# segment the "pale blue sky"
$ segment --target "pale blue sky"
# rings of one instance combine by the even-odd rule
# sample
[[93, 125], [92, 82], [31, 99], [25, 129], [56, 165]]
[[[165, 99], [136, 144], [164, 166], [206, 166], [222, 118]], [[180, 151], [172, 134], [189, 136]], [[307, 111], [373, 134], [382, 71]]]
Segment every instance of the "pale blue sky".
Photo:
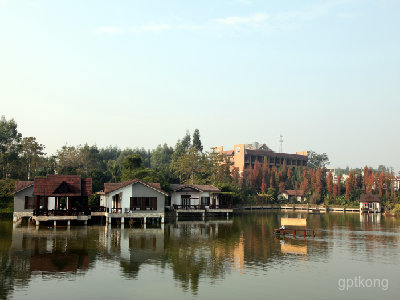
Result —
[[328, 153], [333, 166], [349, 167], [384, 164], [400, 170], [400, 120], [400, 1], [359, 0], [283, 1], [233, 0], [209, 1], [34, 1], [0, 0], [0, 114], [16, 120], [24, 136], [35, 136], [47, 146], [47, 152], [52, 153], [66, 143], [73, 145], [87, 143], [101, 146], [112, 145], [152, 148], [163, 142], [173, 145], [189, 129], [199, 128], [205, 147], [221, 145], [230, 149], [236, 143], [264, 142], [277, 151], [280, 133], [284, 135], [283, 151], [290, 152], [310, 149]]

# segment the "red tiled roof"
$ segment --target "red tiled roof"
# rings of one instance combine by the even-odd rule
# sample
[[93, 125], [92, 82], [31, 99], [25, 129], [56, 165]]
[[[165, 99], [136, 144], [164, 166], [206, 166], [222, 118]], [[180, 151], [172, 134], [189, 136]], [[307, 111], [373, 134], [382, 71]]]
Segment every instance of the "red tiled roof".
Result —
[[285, 193], [289, 195], [290, 196], [304, 196], [304, 190], [284, 190], [283, 193]]
[[92, 178], [82, 178], [78, 175], [48, 175], [44, 178], [35, 178], [34, 187], [34, 195], [47, 196], [65, 196], [69, 197], [76, 196], [87, 196], [91, 195], [92, 191]]
[[33, 185], [34, 183], [34, 181], [16, 181], [15, 183], [14, 194], [27, 188]]
[[107, 194], [127, 186], [132, 184], [139, 183], [154, 189], [163, 194], [167, 196], [168, 196], [168, 193], [163, 190], [162, 189], [160, 183], [147, 183], [138, 179], [133, 179], [133, 180], [116, 183], [104, 183], [104, 194]]
[[81, 183], [81, 191], [82, 195], [91, 195], [92, 193], [92, 178], [82, 178]]

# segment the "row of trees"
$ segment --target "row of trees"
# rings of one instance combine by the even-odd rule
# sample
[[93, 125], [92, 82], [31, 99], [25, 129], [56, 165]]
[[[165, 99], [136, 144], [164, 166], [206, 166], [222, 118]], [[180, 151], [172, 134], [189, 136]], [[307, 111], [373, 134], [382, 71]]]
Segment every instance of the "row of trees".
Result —
[[95, 145], [62, 146], [54, 155], [46, 155], [44, 145], [38, 143], [35, 137], [22, 137], [17, 128], [17, 123], [12, 119], [7, 121], [3, 115], [0, 121], [0, 166], [1, 170], [0, 179], [8, 179], [31, 180], [36, 176], [44, 176], [48, 174], [78, 174], [85, 177], [91, 177], [93, 181], [93, 190], [98, 191], [102, 189], [105, 182], [115, 182], [137, 178], [151, 182], [160, 182], [166, 190], [169, 183], [201, 183], [206, 184], [229, 183], [230, 179], [229, 164], [225, 161], [223, 156], [212, 152], [204, 152], [199, 130], [195, 130], [192, 135], [188, 132], [176, 143], [175, 147], [171, 147], [166, 144], [160, 145], [151, 151], [143, 148], [128, 148], [123, 150], [115, 146], [100, 148]]
[[390, 206], [396, 205], [400, 196], [399, 191], [396, 191], [395, 182], [395, 176], [393, 172], [378, 171], [368, 167], [364, 168], [363, 172], [356, 172], [356, 170], [350, 170], [347, 176], [345, 173], [346, 181], [341, 175], [334, 177], [332, 171], [328, 172], [325, 167], [329, 162], [326, 155], [322, 164], [314, 161], [312, 157], [309, 157], [310, 165], [306, 168], [300, 167], [292, 168], [288, 168], [286, 162], [279, 168], [276, 167], [268, 168], [268, 159], [262, 164], [256, 161], [253, 169], [246, 170], [242, 177], [232, 176], [237, 179], [236, 183], [249, 195], [258, 195], [258, 200], [264, 200], [268, 202], [278, 201], [277, 195], [285, 190], [291, 190], [304, 191], [304, 195], [309, 203], [318, 204], [324, 203], [328, 205], [358, 205], [358, 199], [362, 193], [371, 193], [378, 194], [384, 202]]
[[[2, 117], [0, 121], [0, 179], [9, 179], [31, 180], [36, 176], [44, 176], [48, 174], [78, 174], [85, 177], [91, 177], [93, 181], [93, 191], [100, 191], [106, 182], [115, 182], [137, 178], [150, 182], [160, 182], [165, 190], [172, 183], [213, 184], [225, 191], [234, 192], [237, 201], [252, 201], [261, 199], [272, 202], [278, 200], [277, 195], [284, 190], [303, 190], [308, 201], [312, 203], [343, 204], [350, 204], [356, 201], [362, 192], [376, 192], [388, 202], [395, 203], [397, 195], [393, 185], [393, 173], [388, 171], [384, 166], [380, 166], [380, 171], [365, 167], [363, 172], [358, 169], [352, 170], [341, 169], [337, 171], [339, 177], [334, 180], [332, 172], [327, 173], [325, 168], [329, 163], [327, 153], [319, 154], [313, 151], [308, 152], [309, 158], [308, 167], [288, 168], [286, 162], [280, 167], [269, 168], [267, 159], [262, 163], [256, 162], [253, 169], [247, 170], [241, 175], [223, 155], [212, 151], [204, 151], [198, 128], [191, 135], [188, 131], [172, 148], [166, 144], [157, 146], [156, 149], [133, 148], [121, 149], [115, 146], [100, 148], [95, 145], [63, 146], [53, 155], [46, 155], [44, 146], [37, 141], [35, 137], [24, 137], [18, 132], [16, 122]], [[349, 176], [345, 183], [341, 183], [341, 176]]]

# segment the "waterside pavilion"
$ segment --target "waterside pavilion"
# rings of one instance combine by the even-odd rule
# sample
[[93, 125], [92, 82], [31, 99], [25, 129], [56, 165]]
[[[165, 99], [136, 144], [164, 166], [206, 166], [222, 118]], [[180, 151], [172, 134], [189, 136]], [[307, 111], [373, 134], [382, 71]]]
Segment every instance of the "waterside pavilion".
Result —
[[82, 178], [78, 175], [48, 175], [45, 177], [38, 177], [33, 181], [17, 181], [15, 185], [14, 198], [14, 208], [13, 219], [15, 223], [19, 222], [23, 217], [30, 217], [38, 225], [42, 222], [53, 221], [55, 226], [57, 221], [66, 222], [69, 226], [71, 221], [82, 221], [85, 225], [90, 218], [90, 213], [88, 207], [88, 196], [92, 194], [92, 182], [91, 178]]

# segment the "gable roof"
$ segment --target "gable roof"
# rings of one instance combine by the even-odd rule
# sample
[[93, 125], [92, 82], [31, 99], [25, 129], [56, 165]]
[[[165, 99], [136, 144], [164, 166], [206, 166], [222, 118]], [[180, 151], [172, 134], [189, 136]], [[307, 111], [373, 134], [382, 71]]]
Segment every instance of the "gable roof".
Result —
[[104, 194], [108, 194], [117, 190], [133, 184], [140, 183], [150, 188], [155, 190], [160, 193], [165, 194], [163, 195], [168, 196], [168, 193], [163, 190], [162, 191], [161, 184], [159, 183], [147, 183], [138, 179], [133, 179], [133, 180], [116, 183], [104, 183]]
[[69, 197], [78, 196], [88, 196], [92, 194], [92, 178], [82, 178], [78, 175], [48, 175], [45, 177], [39, 178], [35, 178], [34, 185], [34, 195], [47, 196], [65, 196]]
[[376, 195], [371, 193], [366, 193], [368, 194], [362, 194], [360, 197], [359, 201], [362, 202], [381, 202], [381, 200], [379, 196], [380, 195]]
[[32, 186], [34, 183], [34, 181], [16, 181], [15, 183], [14, 194], [19, 192], [27, 188]]
[[212, 185], [199, 185], [181, 184], [170, 184], [170, 189], [175, 192], [178, 191], [182, 190], [186, 188], [193, 189], [197, 190], [201, 192], [220, 192], [220, 190], [216, 187]]

